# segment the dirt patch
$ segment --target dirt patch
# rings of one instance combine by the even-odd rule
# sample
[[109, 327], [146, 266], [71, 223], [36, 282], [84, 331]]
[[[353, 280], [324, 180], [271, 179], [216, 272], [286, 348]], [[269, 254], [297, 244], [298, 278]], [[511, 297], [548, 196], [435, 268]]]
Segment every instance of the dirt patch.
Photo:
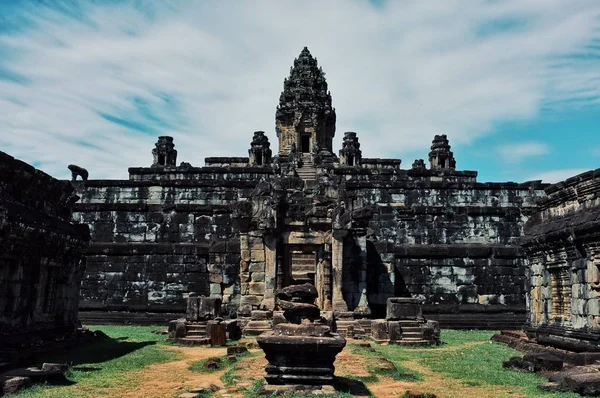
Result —
[[181, 393], [193, 388], [204, 382], [212, 383], [218, 386], [224, 386], [220, 378], [225, 371], [218, 371], [211, 373], [199, 373], [188, 370], [189, 365], [193, 362], [216, 356], [223, 356], [227, 353], [225, 348], [212, 348], [200, 347], [196, 348], [186, 347], [167, 347], [168, 350], [176, 351], [181, 353], [183, 357], [178, 360], [170, 362], [152, 365], [134, 373], [139, 378], [140, 382], [138, 387], [130, 390], [118, 389], [105, 389], [102, 396], [110, 396], [128, 398], [155, 398], [174, 397]]
[[[187, 370], [191, 363], [211, 357], [226, 355], [226, 348], [188, 347], [168, 347], [166, 349], [180, 352], [181, 359], [165, 363], [152, 365], [133, 373], [140, 381], [138, 388], [125, 388], [103, 389], [97, 396], [109, 396], [129, 398], [153, 398], [174, 397], [204, 383], [212, 383], [222, 388], [214, 397], [225, 395], [232, 398], [243, 397], [244, 393], [257, 380], [262, 380], [267, 362], [259, 348], [252, 349], [254, 356], [239, 359], [231, 375], [234, 380], [234, 386], [224, 386], [221, 377], [229, 368], [209, 373], [200, 373]], [[469, 386], [464, 381], [452, 379], [433, 371], [416, 360], [404, 361], [401, 366], [420, 375], [422, 379], [417, 381], [397, 380], [387, 375], [376, 374], [376, 382], [369, 370], [377, 367], [378, 363], [383, 361], [376, 355], [364, 355], [348, 347], [336, 357], [336, 375], [347, 382], [355, 396], [372, 396], [384, 398], [396, 398], [408, 390], [433, 393], [440, 398], [458, 398], [471, 397], [486, 398], [519, 397], [523, 396], [520, 389], [507, 386]], [[481, 342], [470, 342], [457, 346], [438, 349], [442, 351], [454, 351], [481, 344]], [[364, 380], [361, 382], [353, 381], [349, 378]]]

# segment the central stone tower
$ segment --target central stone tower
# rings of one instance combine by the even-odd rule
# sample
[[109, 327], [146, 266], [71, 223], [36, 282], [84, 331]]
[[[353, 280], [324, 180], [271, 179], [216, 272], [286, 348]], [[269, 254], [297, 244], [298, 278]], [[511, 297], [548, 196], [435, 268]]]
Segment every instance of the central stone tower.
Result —
[[332, 151], [332, 143], [335, 132], [336, 115], [326, 81], [324, 72], [317, 65], [317, 59], [312, 56], [305, 46], [298, 58], [294, 60], [294, 65], [291, 69], [289, 78], [284, 80], [284, 88], [280, 98], [276, 113], [276, 130], [279, 143], [279, 155], [288, 155], [295, 151], [305, 154], [319, 155], [323, 157], [335, 157]]

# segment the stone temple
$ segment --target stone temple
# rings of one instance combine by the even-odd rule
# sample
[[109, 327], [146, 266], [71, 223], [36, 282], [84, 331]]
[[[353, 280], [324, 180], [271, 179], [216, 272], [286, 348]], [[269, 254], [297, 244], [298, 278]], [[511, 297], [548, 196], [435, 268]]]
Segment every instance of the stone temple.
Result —
[[520, 328], [525, 319], [526, 258], [519, 244], [523, 228], [547, 185], [538, 181], [522, 183], [479, 183], [476, 171], [460, 171], [446, 135], [434, 136], [427, 164], [422, 158], [402, 169], [400, 159], [363, 158], [357, 132], [345, 132], [341, 149], [332, 148], [336, 127], [336, 114], [325, 77], [315, 58], [304, 48], [286, 77], [275, 115], [276, 145], [272, 148], [267, 134], [261, 130], [249, 135], [248, 157], [207, 157], [203, 168], [186, 163], [177, 164], [177, 151], [172, 137], [161, 136], [152, 151], [152, 166], [129, 168], [129, 180], [92, 180], [72, 182], [80, 201], [74, 205], [74, 221], [89, 225], [92, 239], [86, 257], [87, 269], [81, 288], [80, 317], [85, 321], [117, 322], [121, 320], [150, 323], [172, 319], [185, 311], [188, 292], [222, 298], [222, 314], [243, 318], [274, 309], [276, 290], [290, 285], [310, 283], [318, 290], [317, 306], [347, 319], [384, 318], [389, 297], [422, 297], [424, 315], [446, 327]]

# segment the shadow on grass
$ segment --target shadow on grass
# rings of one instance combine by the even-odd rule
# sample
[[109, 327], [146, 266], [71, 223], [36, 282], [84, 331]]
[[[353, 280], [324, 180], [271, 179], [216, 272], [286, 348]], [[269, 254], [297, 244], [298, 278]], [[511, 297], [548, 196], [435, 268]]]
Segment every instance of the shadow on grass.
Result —
[[144, 347], [151, 345], [155, 345], [157, 341], [141, 341], [143, 342], [124, 341], [120, 338], [115, 339], [108, 337], [99, 337], [97, 340], [86, 343], [80, 346], [62, 352], [50, 353], [44, 355], [36, 358], [30, 361], [41, 366], [42, 362], [66, 363], [75, 370], [87, 372], [91, 372], [102, 369], [97, 367], [87, 366], [78, 367], [79, 364], [96, 364], [105, 362], [125, 356]]
[[335, 390], [343, 392], [353, 395], [366, 396], [370, 396], [372, 395], [370, 391], [367, 387], [364, 382], [355, 379], [344, 377], [339, 377], [339, 376], [335, 378], [334, 384]]

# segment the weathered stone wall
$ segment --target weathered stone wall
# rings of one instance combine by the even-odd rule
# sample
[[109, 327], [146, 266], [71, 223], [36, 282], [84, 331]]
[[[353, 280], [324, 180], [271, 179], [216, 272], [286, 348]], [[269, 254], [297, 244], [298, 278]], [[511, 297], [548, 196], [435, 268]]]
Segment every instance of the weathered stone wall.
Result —
[[[392, 170], [370, 166], [370, 172], [348, 168], [338, 170], [346, 179], [345, 188], [349, 197], [362, 205], [373, 205], [377, 208], [369, 225], [367, 254], [368, 260], [368, 288], [369, 300], [374, 314], [382, 316], [387, 298], [393, 295], [421, 295], [425, 297], [424, 311], [429, 314], [486, 313], [521, 313], [524, 321], [525, 305], [525, 277], [526, 261], [518, 243], [523, 231], [524, 220], [535, 210], [535, 200], [544, 196], [543, 185], [538, 182], [520, 184], [512, 183], [476, 183], [476, 172], [445, 170]], [[356, 278], [350, 270], [345, 277], [344, 287], [346, 296], [356, 295]]]
[[44, 339], [58, 333], [74, 332], [78, 324], [79, 285], [86, 265], [81, 260], [89, 241], [89, 231], [87, 225], [76, 225], [71, 222], [71, 206], [78, 198], [74, 196], [72, 187], [66, 182], [57, 180], [27, 164], [0, 151], [0, 339], [3, 345], [27, 344], [32, 339]]
[[240, 250], [239, 231], [232, 221], [229, 206], [243, 198], [247, 198], [261, 176], [272, 171], [261, 168], [175, 168], [153, 169], [148, 168], [130, 169], [130, 181], [98, 180], [73, 183], [83, 200], [75, 206], [74, 220], [90, 225], [92, 240], [88, 254], [88, 271], [83, 282], [81, 307], [83, 311], [96, 310], [171, 312], [181, 312], [185, 307], [185, 299], [188, 292], [195, 292], [202, 295], [222, 295], [225, 310], [238, 307], [241, 285], [239, 278]]
[[539, 202], [539, 211], [530, 218], [525, 227], [525, 234], [522, 243], [529, 259], [527, 295], [528, 311], [528, 331], [539, 340], [566, 346], [573, 344], [572, 338], [591, 341], [595, 344], [600, 342], [600, 223], [600, 169], [578, 175], [560, 183], [551, 186], [546, 189], [547, 197]]
[[[370, 205], [375, 208], [365, 239], [350, 233], [344, 240], [343, 295], [350, 311], [357, 307], [365, 280], [372, 316], [383, 316], [387, 297], [411, 294], [425, 296], [425, 313], [462, 319], [460, 314], [517, 313], [523, 323], [525, 310], [525, 259], [518, 242], [525, 221], [535, 208], [535, 200], [545, 195], [541, 183], [476, 183], [476, 172], [445, 170], [400, 170], [398, 161], [368, 159], [364, 167], [337, 167], [326, 185], [317, 182], [301, 195], [294, 186], [285, 199], [300, 216], [311, 211], [313, 193], [334, 188], [347, 197], [349, 210]], [[93, 241], [88, 256], [88, 272], [83, 285], [81, 309], [86, 310], [117, 310], [167, 312], [184, 311], [186, 294], [192, 290], [201, 294], [222, 295], [226, 312], [239, 308], [244, 314], [264, 303], [274, 282], [276, 245], [257, 231], [249, 230], [241, 234], [231, 215], [231, 205], [244, 200], [253, 201], [252, 193], [261, 180], [269, 182], [277, 173], [270, 167], [130, 168], [130, 181], [89, 181], [75, 184], [83, 199], [76, 207], [75, 220], [90, 223]], [[362, 275], [362, 256], [366, 256], [366, 276]], [[483, 319], [477, 326], [485, 326], [487, 321]]]

